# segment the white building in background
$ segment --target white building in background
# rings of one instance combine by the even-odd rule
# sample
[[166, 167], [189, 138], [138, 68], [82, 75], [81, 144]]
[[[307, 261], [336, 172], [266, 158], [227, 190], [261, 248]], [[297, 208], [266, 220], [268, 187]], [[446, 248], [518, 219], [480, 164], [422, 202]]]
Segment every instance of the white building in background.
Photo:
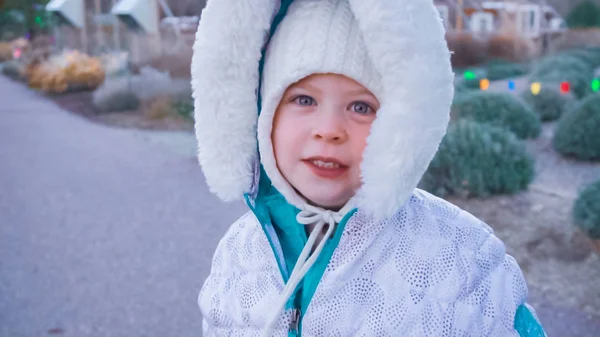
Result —
[[468, 25], [469, 29], [472, 33], [483, 34], [492, 34], [495, 30], [495, 19], [494, 14], [487, 11], [478, 11], [471, 14], [469, 18]]
[[120, 0], [111, 10], [111, 14], [116, 16], [125, 23], [128, 28], [132, 30], [149, 34], [158, 34], [158, 26], [160, 18], [158, 3], [156, 0], [149, 1], [147, 0]]
[[497, 26], [501, 29], [511, 29], [526, 38], [538, 38], [543, 34], [561, 33], [567, 28], [563, 18], [551, 6], [539, 4], [540, 1], [522, 1], [518, 2], [500, 1], [486, 1], [481, 3], [481, 7], [485, 10], [495, 13], [494, 19], [498, 21]]
[[501, 33], [519, 35], [527, 39], [536, 39], [543, 35], [554, 35], [562, 33], [567, 29], [564, 20], [551, 6], [542, 4], [546, 2], [540, 0], [502, 1], [460, 0], [435, 0], [436, 6], [447, 30], [468, 32], [479, 35]]
[[45, 10], [57, 16], [63, 23], [71, 25], [80, 29], [84, 27], [85, 23], [84, 0], [52, 0], [46, 5]]

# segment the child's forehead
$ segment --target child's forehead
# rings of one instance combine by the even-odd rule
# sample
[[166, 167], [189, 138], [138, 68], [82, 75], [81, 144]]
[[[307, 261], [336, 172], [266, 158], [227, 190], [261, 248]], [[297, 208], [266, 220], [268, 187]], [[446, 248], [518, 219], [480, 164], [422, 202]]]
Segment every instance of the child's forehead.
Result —
[[296, 82], [291, 84], [288, 88], [288, 90], [298, 88], [319, 90], [323, 89], [347, 92], [351, 94], [370, 94], [374, 96], [374, 94], [369, 90], [357, 81], [344, 75], [333, 73], [316, 73], [305, 77]]

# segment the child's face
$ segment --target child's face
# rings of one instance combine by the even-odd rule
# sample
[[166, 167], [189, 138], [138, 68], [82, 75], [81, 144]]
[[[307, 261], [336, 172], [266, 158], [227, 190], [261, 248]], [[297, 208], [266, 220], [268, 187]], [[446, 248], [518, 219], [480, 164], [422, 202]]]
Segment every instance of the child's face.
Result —
[[330, 209], [339, 209], [352, 197], [361, 184], [360, 173], [363, 151], [366, 145], [366, 140], [380, 104], [371, 92], [355, 81], [342, 75], [330, 74], [316, 74], [305, 78], [287, 88], [276, 111], [273, 126], [272, 139], [277, 166], [285, 179], [302, 195], [315, 205]]

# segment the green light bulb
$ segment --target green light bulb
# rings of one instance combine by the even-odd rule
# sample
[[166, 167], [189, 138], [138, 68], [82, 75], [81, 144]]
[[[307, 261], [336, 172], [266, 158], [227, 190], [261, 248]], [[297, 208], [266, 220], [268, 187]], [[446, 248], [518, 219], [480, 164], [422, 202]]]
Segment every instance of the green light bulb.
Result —
[[464, 74], [464, 78], [467, 80], [472, 80], [476, 79], [476, 76], [474, 72], [472, 71], [466, 71]]
[[596, 92], [600, 91], [600, 79], [594, 79], [591, 84], [591, 87], [594, 92]]

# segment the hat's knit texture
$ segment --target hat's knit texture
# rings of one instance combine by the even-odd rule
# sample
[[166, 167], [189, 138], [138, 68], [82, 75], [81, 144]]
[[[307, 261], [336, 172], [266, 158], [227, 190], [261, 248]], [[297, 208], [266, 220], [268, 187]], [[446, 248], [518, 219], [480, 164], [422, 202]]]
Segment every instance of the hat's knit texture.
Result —
[[380, 97], [382, 84], [380, 75], [376, 70], [366, 48], [360, 28], [347, 0], [296, 0], [290, 6], [287, 14], [278, 27], [269, 44], [266, 51], [261, 90], [263, 104], [258, 123], [258, 134], [260, 154], [265, 171], [274, 185], [290, 203], [302, 209], [304, 202], [282, 177], [276, 167], [271, 140], [272, 123], [275, 111], [286, 89], [292, 84], [312, 74], [330, 73], [343, 75], [356, 81], [372, 92], [376, 97]]
[[287, 14], [277, 29], [269, 44], [265, 57], [265, 65], [263, 74], [262, 91], [263, 99], [274, 98], [291, 84], [313, 73], [332, 73], [341, 74], [356, 80], [376, 95], [380, 90], [380, 77], [374, 67], [370, 58], [357, 22], [347, 0], [296, 0], [291, 4]]

